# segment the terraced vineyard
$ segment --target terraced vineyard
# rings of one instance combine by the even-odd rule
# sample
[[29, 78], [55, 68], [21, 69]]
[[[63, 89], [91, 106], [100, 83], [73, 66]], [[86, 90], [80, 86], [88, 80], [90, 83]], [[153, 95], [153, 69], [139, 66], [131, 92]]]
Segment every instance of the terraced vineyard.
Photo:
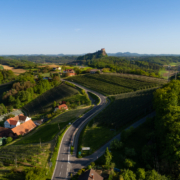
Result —
[[71, 87], [64, 84], [62, 84], [44, 93], [26, 105], [25, 104], [24, 109], [28, 112], [29, 116], [36, 115], [34, 114], [42, 112], [46, 109], [47, 109], [51, 108], [52, 104], [54, 101], [58, 101], [64, 98], [66, 98], [79, 93], [79, 91], [74, 88]]
[[152, 107], [153, 93], [155, 89], [151, 89], [149, 90], [144, 90], [138, 91], [131, 93], [127, 93], [119, 95], [113, 96], [115, 99], [113, 103], [108, 107], [107, 106], [106, 110], [94, 119], [94, 122], [101, 126], [106, 126], [112, 128], [116, 128], [116, 129], [120, 128], [137, 117], [141, 116], [146, 114], [152, 110]]
[[[92, 153], [99, 148], [115, 135], [117, 133], [121, 131], [124, 127], [128, 126], [134, 122], [136, 120], [144, 116], [152, 111], [152, 107], [153, 93], [154, 92], [156, 88], [153, 89], [145, 90], [144, 90], [112, 96], [110, 97], [114, 99], [114, 100], [109, 106], [92, 120], [91, 120], [82, 132], [81, 135], [79, 143], [79, 150], [83, 147], [88, 147], [92, 148], [90, 153]], [[88, 152], [83, 151], [82, 156], [86, 156]]]
[[77, 82], [89, 88], [104, 94], [107, 95], [118, 94], [136, 91], [137, 90], [146, 89], [159, 86], [165, 83], [166, 83], [166, 81], [161, 79], [148, 77], [143, 76], [119, 74], [93, 74], [91, 75], [87, 74], [89, 75], [77, 76], [69, 77], [68, 80]]

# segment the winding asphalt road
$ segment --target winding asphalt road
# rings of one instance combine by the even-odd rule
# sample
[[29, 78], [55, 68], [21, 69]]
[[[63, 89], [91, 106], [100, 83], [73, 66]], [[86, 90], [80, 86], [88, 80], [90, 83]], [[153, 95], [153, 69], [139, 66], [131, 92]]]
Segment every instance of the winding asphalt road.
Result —
[[[77, 140], [79, 136], [80, 132], [87, 123], [96, 115], [105, 108], [108, 103], [107, 102], [106, 97], [101, 94], [100, 94], [89, 89], [79, 85], [73, 82], [75, 85], [83, 89], [87, 92], [89, 91], [90, 92], [95, 94], [99, 96], [100, 100], [100, 101], [99, 105], [94, 106], [91, 110], [87, 112], [84, 116], [75, 121], [68, 129], [64, 135], [63, 139], [62, 139], [59, 151], [53, 176], [52, 175], [52, 180], [67, 179], [70, 177], [70, 173], [79, 170], [79, 167], [83, 166], [84, 160], [84, 158], [80, 159], [76, 158], [75, 156], [71, 156], [70, 153], [70, 146], [72, 142], [73, 138], [74, 139], [73, 143], [75, 147], [74, 148], [76, 151], [78, 142]], [[77, 130], [77, 133], [74, 138], [74, 132], [76, 132]], [[80, 128], [77, 127], [81, 126], [80, 127]]]
[[[89, 89], [79, 85], [78, 84], [73, 82], [76, 86], [78, 86], [83, 89], [87, 92], [91, 92], [99, 96], [100, 100], [100, 104], [96, 106], [88, 112], [82, 117], [75, 121], [68, 129], [64, 135], [63, 139], [62, 139], [59, 151], [53, 176], [52, 175], [52, 180], [69, 179], [71, 173], [74, 174], [80, 169], [87, 166], [91, 162], [95, 161], [96, 159], [104, 154], [106, 147], [109, 147], [112, 140], [116, 138], [120, 138], [120, 134], [119, 134], [113, 138], [103, 146], [91, 155], [83, 158], [76, 158], [78, 142], [79, 137], [82, 130], [87, 123], [95, 116], [105, 108], [108, 104], [109, 103], [105, 96], [102, 95]], [[154, 112], [143, 118], [131, 125], [135, 128], [137, 127], [144, 122], [145, 122], [147, 117], [152, 117], [156, 114]], [[73, 142], [74, 147], [74, 151], [72, 155], [70, 153], [70, 147]]]

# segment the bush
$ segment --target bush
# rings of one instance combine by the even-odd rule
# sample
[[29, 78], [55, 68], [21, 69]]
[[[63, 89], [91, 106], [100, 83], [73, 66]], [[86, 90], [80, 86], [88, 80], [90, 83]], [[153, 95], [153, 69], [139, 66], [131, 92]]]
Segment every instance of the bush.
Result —
[[1, 163], [0, 161], [0, 167], [3, 167], [4, 166], [2, 161]]
[[13, 141], [12, 137], [8, 137], [6, 140], [6, 142], [7, 144]]
[[124, 163], [127, 168], [135, 167], [133, 166], [136, 164], [133, 160], [129, 159], [125, 159], [125, 162]]
[[93, 166], [89, 165], [86, 167], [90, 170], [92, 167]]
[[91, 162], [90, 164], [93, 168], [95, 166], [95, 162]]
[[117, 139], [115, 139], [111, 142], [110, 147], [111, 149], [115, 150], [119, 150], [123, 147], [123, 143]]

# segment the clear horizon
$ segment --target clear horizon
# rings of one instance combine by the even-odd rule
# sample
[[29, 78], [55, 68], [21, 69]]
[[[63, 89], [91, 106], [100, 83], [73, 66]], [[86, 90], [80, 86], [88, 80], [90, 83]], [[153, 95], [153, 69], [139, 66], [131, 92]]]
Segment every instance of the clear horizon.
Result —
[[179, 9], [180, 1], [176, 0], [172, 1], [164, 0], [153, 0], [149, 1], [139, 0], [127, 0], [97, 1], [93, 0], [89, 1], [76, 0], [62, 1], [57, 0], [51, 1], [50, 0], [26, 1], [21, 0], [15, 1], [8, 0], [0, 2], [1, 9], [0, 14], [0, 55], [39, 54], [82, 54], [91, 53], [105, 47], [107, 53], [128, 52], [142, 54], [180, 54], [180, 35], [179, 37], [180, 27], [179, 22], [180, 14]]

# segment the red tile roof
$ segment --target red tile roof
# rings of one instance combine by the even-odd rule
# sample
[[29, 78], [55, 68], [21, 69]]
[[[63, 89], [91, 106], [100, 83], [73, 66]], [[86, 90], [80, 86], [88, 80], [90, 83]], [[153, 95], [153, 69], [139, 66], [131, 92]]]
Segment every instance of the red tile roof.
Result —
[[14, 117], [10, 117], [12, 118], [7, 119], [7, 122], [11, 125], [16, 125], [18, 121], [19, 120], [15, 120]]
[[66, 104], [62, 104], [57, 107], [61, 110], [62, 109], [68, 109], [68, 106]]
[[19, 120], [22, 121], [26, 121], [24, 120], [28, 117], [26, 116], [25, 116], [22, 114], [18, 115], [14, 117], [12, 117], [8, 119], [7, 118], [7, 122], [12, 125], [16, 125]]
[[17, 134], [18, 135], [23, 135], [29, 132], [36, 127], [36, 126], [32, 120], [30, 120], [26, 122], [12, 129], [11, 129], [13, 133]]
[[79, 176], [78, 180], [103, 180], [103, 177], [101, 176], [97, 173], [96, 172], [96, 171], [92, 169], [90, 170], [89, 170], [85, 172]]

